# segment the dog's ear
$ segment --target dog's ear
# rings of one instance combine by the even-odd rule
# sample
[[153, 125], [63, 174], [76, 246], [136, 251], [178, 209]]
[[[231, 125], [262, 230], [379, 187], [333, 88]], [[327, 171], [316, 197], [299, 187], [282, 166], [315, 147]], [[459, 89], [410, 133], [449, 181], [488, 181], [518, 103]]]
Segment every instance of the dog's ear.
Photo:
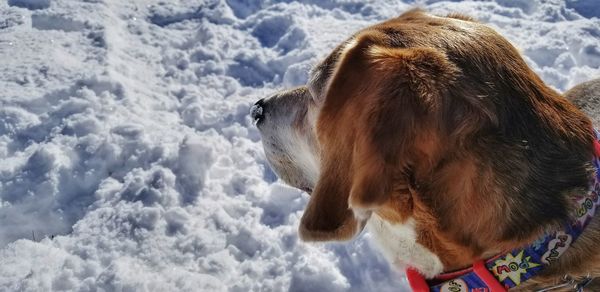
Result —
[[359, 232], [371, 213], [388, 201], [395, 183], [402, 183], [397, 175], [411, 166], [413, 159], [433, 150], [435, 143], [418, 137], [432, 138], [431, 133], [423, 134], [430, 130], [428, 121], [435, 112], [439, 98], [439, 87], [450, 83], [457, 70], [442, 54], [432, 49], [422, 48], [389, 48], [379, 45], [387, 36], [371, 31], [357, 36], [340, 55], [340, 59], [327, 88], [325, 100], [317, 124], [317, 132], [322, 151], [321, 174], [301, 222], [300, 233], [304, 240], [347, 240]]
[[349, 203], [353, 210], [373, 210], [388, 200], [395, 183], [409, 184], [411, 169], [424, 161], [432, 161], [440, 146], [437, 123], [440, 119], [444, 87], [451, 85], [460, 70], [441, 53], [431, 48], [389, 48], [375, 45], [368, 48], [366, 53], [369, 63], [368, 75], [378, 79], [376, 88], [369, 89], [372, 95], [363, 103], [362, 117], [358, 121], [353, 157], [353, 175]]
[[323, 105], [320, 112], [317, 125], [317, 134], [321, 148], [321, 169], [320, 176], [300, 223], [299, 233], [302, 239], [308, 241], [349, 240], [362, 229], [361, 223], [355, 217], [348, 205], [348, 198], [351, 185], [353, 146], [356, 133], [352, 115], [358, 114], [352, 104], [355, 100], [355, 96], [366, 83], [360, 81], [360, 70], [366, 67], [363, 53], [365, 46], [364, 42], [350, 41], [340, 55], [335, 69], [325, 89]]

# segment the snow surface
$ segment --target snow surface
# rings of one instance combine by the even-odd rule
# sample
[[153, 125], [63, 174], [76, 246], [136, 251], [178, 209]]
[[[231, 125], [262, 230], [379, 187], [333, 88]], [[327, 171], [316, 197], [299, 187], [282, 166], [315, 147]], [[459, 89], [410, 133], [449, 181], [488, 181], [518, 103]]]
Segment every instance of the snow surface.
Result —
[[530, 65], [553, 87], [562, 90], [600, 75], [600, 7], [595, 0], [498, 0], [494, 2], [313, 0], [299, 2], [268, 0], [206, 0], [136, 1], [102, 0], [73, 1], [41, 0], [10, 0], [0, 2], [0, 291], [402, 291], [406, 287], [401, 272], [390, 269], [365, 234], [352, 242], [341, 244], [306, 244], [299, 241], [296, 228], [308, 195], [280, 183], [266, 162], [258, 134], [247, 114], [252, 103], [276, 90], [305, 83], [309, 68], [355, 30], [396, 15], [418, 4], [435, 13], [462, 12], [491, 24], [523, 51]]

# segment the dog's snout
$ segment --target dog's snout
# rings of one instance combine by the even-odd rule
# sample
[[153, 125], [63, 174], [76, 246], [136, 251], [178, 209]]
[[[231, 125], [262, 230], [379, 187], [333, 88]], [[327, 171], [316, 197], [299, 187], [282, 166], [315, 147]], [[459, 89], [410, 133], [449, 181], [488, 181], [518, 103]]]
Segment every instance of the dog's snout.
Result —
[[250, 114], [253, 120], [257, 123], [264, 118], [264, 99], [260, 99], [251, 107]]

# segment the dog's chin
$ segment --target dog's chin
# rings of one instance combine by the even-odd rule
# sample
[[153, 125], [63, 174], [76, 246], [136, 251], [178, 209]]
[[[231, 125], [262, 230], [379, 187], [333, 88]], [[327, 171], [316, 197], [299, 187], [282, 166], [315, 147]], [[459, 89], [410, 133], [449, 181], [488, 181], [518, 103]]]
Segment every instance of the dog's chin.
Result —
[[311, 195], [314, 189], [316, 182], [315, 183], [316, 178], [311, 179], [311, 175], [301, 167], [295, 164], [291, 159], [277, 151], [270, 151], [269, 146], [265, 146], [265, 152], [267, 160], [269, 163], [273, 172], [287, 185], [305, 192], [310, 195]]
[[297, 189], [301, 190], [305, 192], [311, 196], [314, 189], [314, 184], [312, 183], [302, 175], [297, 175], [297, 173], [293, 173], [293, 175], [289, 175], [290, 171], [280, 171], [283, 170], [276, 167], [274, 169], [278, 176], [288, 185]]
[[314, 185], [307, 180], [303, 179], [303, 177], [301, 176], [293, 176], [295, 177], [280, 174], [278, 171], [275, 171], [278, 175], [283, 181], [283, 182], [292, 187], [300, 190], [307, 193], [308, 195], [312, 195], [312, 193], [314, 189]]

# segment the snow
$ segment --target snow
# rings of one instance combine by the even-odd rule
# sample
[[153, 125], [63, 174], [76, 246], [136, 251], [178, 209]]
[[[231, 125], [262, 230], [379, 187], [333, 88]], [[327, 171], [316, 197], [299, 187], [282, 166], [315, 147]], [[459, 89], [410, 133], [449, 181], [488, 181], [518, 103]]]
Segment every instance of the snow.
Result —
[[350, 243], [309, 244], [299, 241], [296, 229], [308, 196], [281, 183], [268, 166], [257, 131], [248, 115], [251, 104], [277, 90], [306, 83], [309, 68], [354, 31], [419, 5], [434, 13], [459, 12], [469, 14], [493, 26], [517, 46], [542, 79], [561, 91], [600, 75], [600, 11], [595, 0], [544, 1], [540, 0], [498, 0], [494, 2], [310, 0], [299, 2], [269, 0], [143, 1], [91, 0], [87, 1], [11, 0], [0, 2], [0, 186], [0, 291], [261, 291], [397, 291], [407, 288], [401, 272], [391, 269], [365, 234]]

